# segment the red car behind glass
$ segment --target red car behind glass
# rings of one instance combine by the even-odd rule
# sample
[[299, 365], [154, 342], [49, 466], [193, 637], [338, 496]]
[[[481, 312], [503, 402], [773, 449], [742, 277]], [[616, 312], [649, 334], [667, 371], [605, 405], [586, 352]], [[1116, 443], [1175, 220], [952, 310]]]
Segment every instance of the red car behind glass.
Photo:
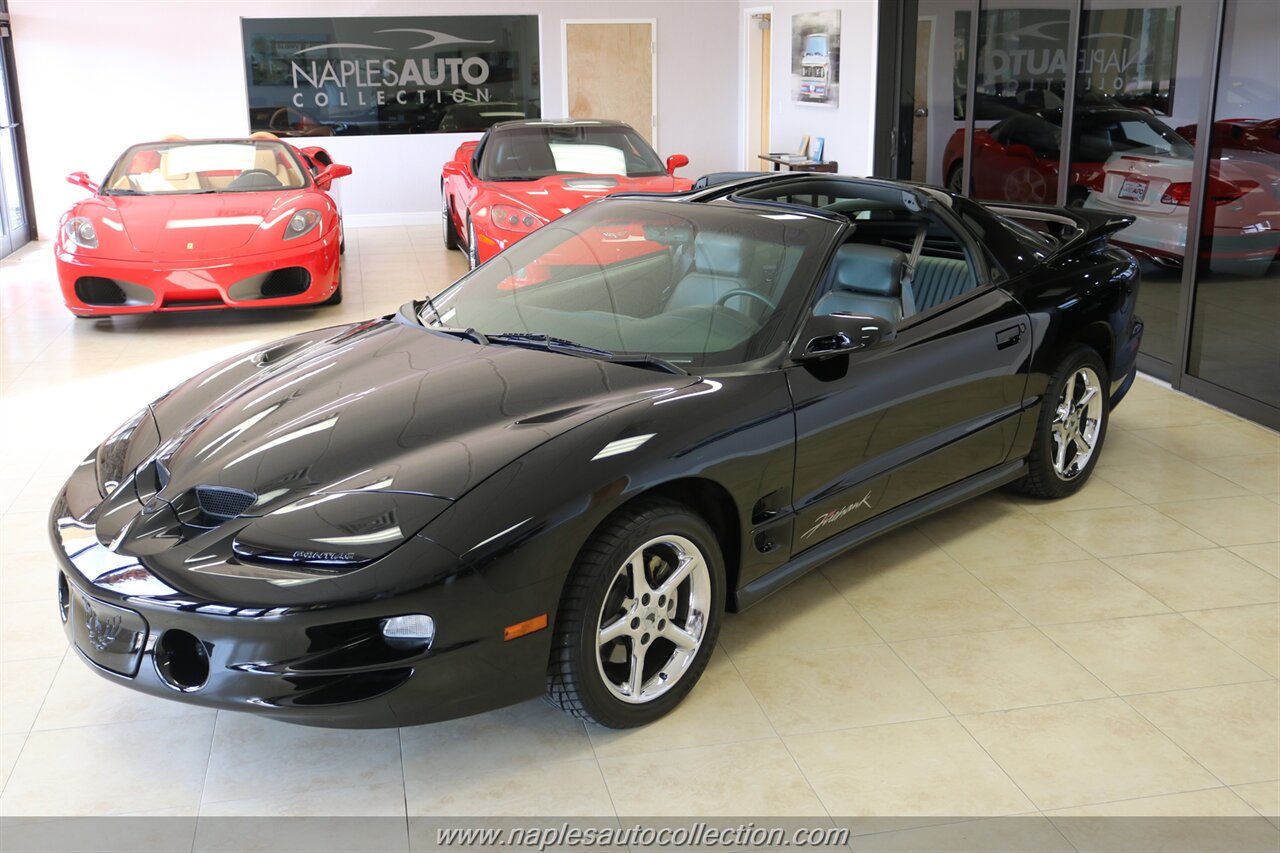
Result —
[[328, 192], [333, 180], [351, 174], [349, 166], [335, 164], [323, 148], [299, 149], [274, 138], [196, 140], [176, 139], [135, 145], [124, 152], [100, 186], [81, 171], [67, 177], [94, 195], [72, 207], [61, 220], [55, 244], [57, 271], [66, 306], [79, 317], [231, 307], [263, 307], [334, 304], [341, 300], [342, 216]]
[[530, 232], [595, 199], [618, 192], [670, 192], [690, 189], [692, 181], [674, 176], [675, 170], [688, 164], [688, 158], [679, 154], [668, 157], [665, 164], [635, 129], [620, 121], [586, 120], [521, 120], [494, 124], [478, 142], [465, 142], [444, 166], [441, 181], [443, 238], [447, 248], [464, 248], [473, 269]]

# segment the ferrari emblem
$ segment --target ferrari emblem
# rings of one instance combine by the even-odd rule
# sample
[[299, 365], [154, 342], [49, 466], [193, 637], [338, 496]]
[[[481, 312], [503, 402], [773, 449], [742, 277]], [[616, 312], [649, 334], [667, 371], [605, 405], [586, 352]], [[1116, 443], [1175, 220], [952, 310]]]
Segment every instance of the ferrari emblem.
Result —
[[190, 250], [194, 249], [194, 243], [190, 242], [188, 242], [186, 247], [189, 251]]

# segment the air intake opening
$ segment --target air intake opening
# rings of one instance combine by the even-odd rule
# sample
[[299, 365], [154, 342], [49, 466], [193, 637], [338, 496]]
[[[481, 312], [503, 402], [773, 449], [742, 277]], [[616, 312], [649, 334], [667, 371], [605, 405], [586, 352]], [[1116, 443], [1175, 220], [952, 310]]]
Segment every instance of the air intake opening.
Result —
[[125, 292], [116, 282], [110, 279], [96, 276], [85, 276], [77, 279], [74, 288], [76, 295], [82, 302], [92, 305], [124, 305], [127, 301]]
[[206, 646], [192, 634], [178, 629], [171, 629], [164, 632], [156, 644], [154, 651], [154, 660], [157, 673], [166, 684], [182, 692], [190, 692], [203, 688], [210, 674], [210, 663]]
[[195, 491], [198, 504], [203, 514], [219, 521], [224, 521], [237, 518], [256, 501], [257, 497], [254, 493], [234, 488], [210, 486], [196, 486]]
[[261, 298], [278, 298], [299, 295], [306, 292], [311, 282], [311, 276], [305, 268], [299, 267], [289, 267], [271, 272], [261, 285]]

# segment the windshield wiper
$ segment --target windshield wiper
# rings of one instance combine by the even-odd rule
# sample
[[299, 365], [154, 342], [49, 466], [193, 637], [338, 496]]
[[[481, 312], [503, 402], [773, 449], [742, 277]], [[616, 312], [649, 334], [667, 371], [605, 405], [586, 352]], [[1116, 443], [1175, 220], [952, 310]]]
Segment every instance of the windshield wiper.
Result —
[[141, 196], [146, 194], [141, 191], [132, 189], [111, 189], [105, 191], [103, 195], [114, 196]]
[[473, 328], [459, 329], [440, 326], [432, 326], [423, 324], [427, 330], [447, 335], [454, 337], [467, 339], [481, 345], [489, 345], [490, 339], [481, 332]]
[[576, 355], [623, 365], [656, 369], [675, 374], [687, 374], [685, 370], [660, 357], [649, 354], [643, 355], [616, 355], [612, 352], [565, 339], [540, 333], [524, 333], [513, 332], [486, 335], [490, 344], [525, 346], [572, 355]]
[[507, 176], [505, 177], [496, 177], [487, 179], [496, 182], [517, 182], [536, 181], [549, 176]]

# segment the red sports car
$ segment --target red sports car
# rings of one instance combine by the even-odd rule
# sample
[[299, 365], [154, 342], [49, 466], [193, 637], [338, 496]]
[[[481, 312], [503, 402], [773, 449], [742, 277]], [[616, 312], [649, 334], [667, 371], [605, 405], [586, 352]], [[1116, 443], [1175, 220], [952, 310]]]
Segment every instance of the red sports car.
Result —
[[687, 156], [676, 154], [667, 158], [665, 165], [645, 140], [630, 125], [612, 120], [519, 120], [494, 124], [479, 141], [463, 143], [443, 169], [441, 182], [443, 237], [447, 248], [465, 247], [470, 266], [474, 268], [532, 231], [594, 199], [618, 192], [667, 192], [689, 190], [692, 182], [674, 175], [675, 170], [688, 164]]
[[62, 218], [55, 245], [58, 274], [66, 305], [77, 316], [88, 317], [161, 311], [178, 311], [228, 307], [268, 307], [340, 302], [342, 231], [339, 209], [328, 193], [333, 180], [351, 174], [349, 166], [333, 163], [327, 152], [319, 148], [298, 149], [275, 138], [172, 140], [135, 145], [124, 152], [100, 186], [80, 171], [67, 180], [92, 192], [94, 197], [77, 203]]

